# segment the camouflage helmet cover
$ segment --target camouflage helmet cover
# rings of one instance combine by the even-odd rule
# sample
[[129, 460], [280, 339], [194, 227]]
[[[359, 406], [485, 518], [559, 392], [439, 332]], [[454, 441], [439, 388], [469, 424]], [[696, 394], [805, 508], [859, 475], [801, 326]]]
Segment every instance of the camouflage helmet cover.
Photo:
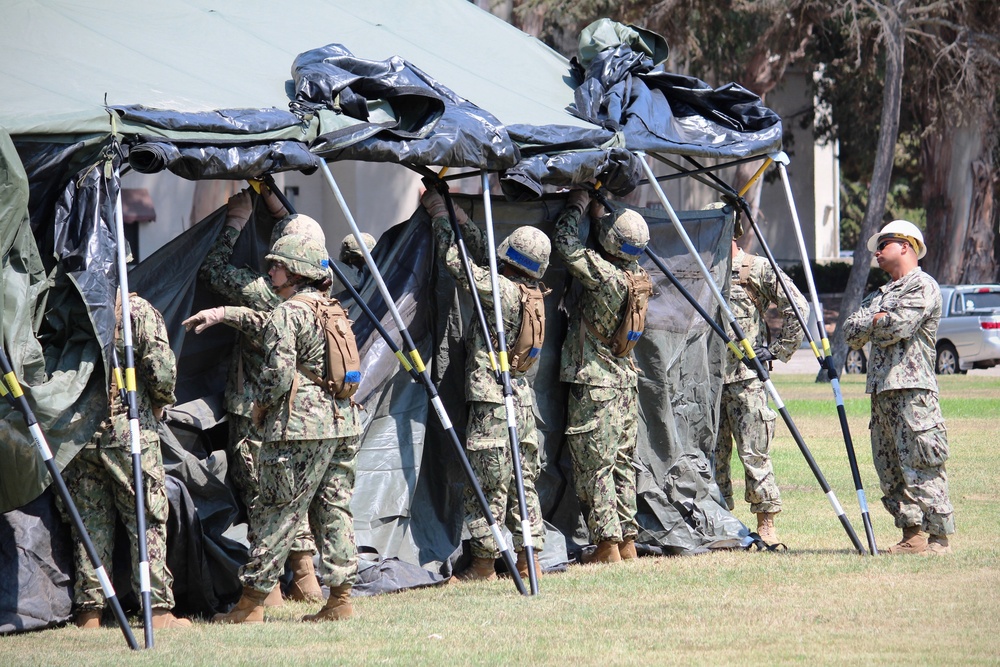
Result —
[[[348, 234], [342, 241], [340, 253], [340, 261], [348, 263], [348, 259], [352, 257], [360, 257], [363, 255], [357, 240], [353, 234]], [[370, 234], [366, 233], [362, 233], [362, 237], [369, 252], [376, 246], [376, 239]]]
[[547, 269], [551, 250], [551, 242], [544, 232], [537, 228], [528, 226], [523, 226], [516, 229], [506, 238], [502, 241], [498, 249], [498, 259], [520, 271], [536, 279], [540, 279]]
[[324, 246], [326, 243], [325, 235], [321, 227], [317, 221], [307, 215], [299, 214], [293, 214], [280, 219], [273, 227], [270, 241], [272, 248], [280, 238], [289, 235], [299, 235], [314, 239]]
[[264, 259], [269, 262], [279, 262], [285, 265], [290, 273], [311, 280], [321, 280], [329, 276], [329, 263], [328, 254], [325, 247], [316, 240], [307, 236], [291, 234], [283, 236], [277, 240]]
[[599, 235], [599, 241], [604, 249], [610, 254], [621, 259], [632, 261], [637, 260], [644, 250], [649, 241], [649, 233], [647, 224], [643, 217], [635, 211], [626, 208], [615, 211], [609, 224], [602, 225]]

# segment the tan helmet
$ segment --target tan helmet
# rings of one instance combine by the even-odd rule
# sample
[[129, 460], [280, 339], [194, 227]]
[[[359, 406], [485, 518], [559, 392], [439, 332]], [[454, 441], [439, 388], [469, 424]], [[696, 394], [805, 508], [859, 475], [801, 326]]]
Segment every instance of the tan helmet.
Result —
[[[363, 262], [363, 254], [356, 238], [353, 234], [348, 234], [342, 241], [339, 258], [341, 262], [349, 265], [353, 265], [359, 262]], [[370, 234], [366, 233], [362, 233], [363, 240], [369, 252], [376, 246], [376, 239]]]
[[273, 248], [277, 240], [287, 235], [299, 235], [308, 237], [318, 241], [321, 245], [325, 246], [326, 242], [325, 235], [321, 227], [317, 221], [307, 215], [299, 214], [292, 214], [278, 221], [274, 226], [272, 231], [270, 244]]
[[264, 259], [269, 262], [279, 262], [285, 265], [290, 273], [311, 280], [321, 280], [329, 276], [329, 260], [326, 248], [316, 240], [302, 235], [291, 234], [283, 236], [277, 240]]
[[926, 245], [921, 231], [911, 222], [904, 220], [894, 220], [883, 227], [880, 231], [869, 238], [867, 244], [868, 249], [872, 252], [876, 252], [878, 244], [883, 240], [894, 238], [906, 240], [917, 253], [917, 259], [922, 259], [926, 254]]
[[598, 239], [604, 249], [610, 254], [616, 257], [627, 260], [637, 260], [644, 250], [649, 241], [649, 232], [647, 224], [643, 217], [635, 211], [626, 208], [617, 210], [612, 216], [612, 222], [601, 226]]
[[536, 279], [540, 279], [546, 271], [549, 261], [551, 246], [549, 238], [538, 228], [527, 226], [523, 226], [516, 229], [506, 238], [501, 243], [497, 252], [498, 259], [520, 271]]

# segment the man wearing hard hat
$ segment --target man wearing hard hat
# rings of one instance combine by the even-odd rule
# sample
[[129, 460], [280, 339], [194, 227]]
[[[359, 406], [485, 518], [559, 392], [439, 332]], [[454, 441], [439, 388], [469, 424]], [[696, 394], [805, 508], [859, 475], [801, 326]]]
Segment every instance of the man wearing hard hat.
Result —
[[943, 555], [951, 552], [948, 536], [955, 532], [952, 505], [949, 498], [945, 463], [949, 454], [944, 420], [938, 403], [938, 388], [934, 372], [936, 335], [943, 302], [938, 283], [917, 265], [927, 252], [922, 233], [913, 223], [903, 220], [891, 221], [867, 241], [880, 267], [889, 274], [892, 281], [865, 297], [861, 305], [845, 322], [845, 337], [851, 348], [858, 349], [871, 341], [866, 390], [871, 396], [871, 439], [874, 463], [879, 477], [883, 503], [904, 535], [901, 541], [887, 550], [891, 554]]

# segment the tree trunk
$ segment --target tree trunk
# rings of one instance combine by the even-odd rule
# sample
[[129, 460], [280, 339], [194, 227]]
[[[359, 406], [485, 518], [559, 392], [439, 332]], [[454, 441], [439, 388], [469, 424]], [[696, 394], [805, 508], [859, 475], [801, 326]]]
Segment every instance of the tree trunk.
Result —
[[990, 157], [997, 141], [987, 113], [983, 118], [961, 125], [951, 125], [943, 115], [936, 131], [928, 132], [922, 142], [921, 159], [925, 177], [923, 200], [927, 215], [927, 230], [924, 234], [929, 249], [921, 267], [943, 284], [992, 282], [997, 274], [997, 262], [994, 254], [993, 193], [995, 174]]
[[[841, 304], [836, 327], [831, 340], [833, 360], [839, 374], [843, 370], [847, 348], [843, 332], [843, 325], [847, 317], [860, 306], [869, 273], [873, 254], [867, 249], [867, 239], [881, 227], [891, 178], [896, 141], [898, 136], [904, 65], [904, 30], [901, 17], [905, 9], [906, 1], [902, 0], [891, 6], [885, 6], [883, 29], [886, 63], [879, 134], [867, 205], [862, 222], [857, 246], [854, 251], [852, 266]], [[817, 381], [828, 381], [826, 370], [818, 374]]]

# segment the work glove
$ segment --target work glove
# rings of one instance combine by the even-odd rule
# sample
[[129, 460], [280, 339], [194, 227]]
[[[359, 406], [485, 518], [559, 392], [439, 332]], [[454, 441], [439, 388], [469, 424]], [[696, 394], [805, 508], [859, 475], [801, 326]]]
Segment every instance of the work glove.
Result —
[[203, 310], [182, 321], [186, 331], [190, 331], [193, 327], [196, 334], [200, 333], [210, 327], [223, 322], [225, 313], [225, 307], [216, 307]]
[[763, 364], [774, 360], [775, 358], [771, 351], [770, 351], [768, 347], [761, 347], [759, 348], [754, 348], [754, 352], [757, 357], [761, 362]]
[[590, 202], [590, 195], [587, 191], [580, 189], [573, 189], [568, 196], [566, 206], [568, 208], [575, 208], [580, 212], [581, 216]]
[[260, 193], [268, 210], [274, 218], [281, 219], [287, 216], [288, 212], [275, 192], [265, 184], [262, 183]]
[[246, 224], [252, 212], [252, 202], [248, 190], [244, 189], [229, 198], [227, 205], [227, 209], [226, 226], [232, 227], [241, 231]]
[[596, 199], [590, 202], [589, 215], [592, 220], [597, 220], [610, 213], [600, 201]]
[[[443, 196], [437, 190], [429, 189], [421, 196], [421, 203], [427, 211], [432, 220], [442, 217], [449, 218], [448, 208]], [[461, 225], [468, 223], [468, 217], [464, 211], [459, 207], [455, 207], [456, 220]]]

